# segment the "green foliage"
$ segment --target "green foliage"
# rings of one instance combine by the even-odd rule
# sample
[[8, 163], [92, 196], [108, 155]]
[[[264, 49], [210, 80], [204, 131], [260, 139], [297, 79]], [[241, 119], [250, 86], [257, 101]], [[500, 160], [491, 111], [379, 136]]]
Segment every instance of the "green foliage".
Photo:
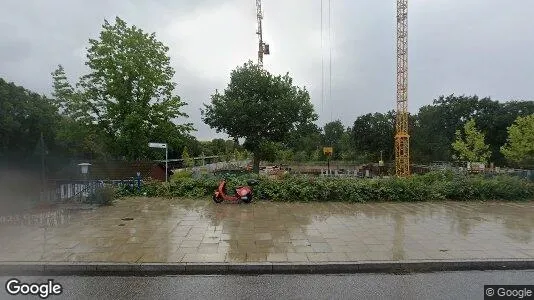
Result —
[[290, 137], [285, 144], [286, 147], [296, 152], [304, 152], [306, 157], [310, 156], [311, 153], [316, 150], [322, 146], [322, 129], [317, 126], [317, 125], [312, 123], [305, 126], [301, 126], [290, 133]]
[[70, 141], [82, 145], [87, 136], [97, 135], [93, 140], [103, 141], [104, 145], [91, 145], [91, 151], [98, 152], [98, 147], [104, 146], [106, 151], [116, 156], [125, 156], [130, 159], [137, 159], [149, 157], [153, 150], [148, 148], [148, 141], [166, 141], [172, 149], [180, 147], [182, 135], [192, 130], [191, 124], [175, 125], [172, 120], [178, 117], [188, 117], [181, 110], [185, 103], [177, 96], [173, 94], [176, 85], [172, 80], [174, 73], [167, 53], [169, 49], [156, 39], [155, 34], [147, 34], [135, 26], [129, 27], [124, 21], [117, 17], [114, 24], [105, 21], [98, 39], [90, 39], [87, 54], [87, 62], [90, 72], [80, 78], [76, 88], [72, 87], [68, 81], [62, 66], [52, 73], [54, 80], [54, 96], [64, 115], [81, 130], [74, 135], [63, 133], [64, 136], [71, 136]]
[[508, 137], [507, 144], [502, 147], [501, 150], [502, 154], [509, 160], [518, 165], [523, 166], [534, 166], [534, 114], [523, 117], [518, 117], [512, 125], [508, 129]]
[[289, 149], [285, 148], [287, 149], [279, 149], [276, 154], [276, 160], [282, 162], [290, 162], [295, 160], [295, 152], [294, 154], [293, 150]]
[[285, 141], [291, 137], [290, 133], [313, 122], [317, 118], [307, 90], [293, 85], [293, 81], [288, 74], [284, 76], [274, 76], [259, 66], [250, 61], [232, 72], [229, 85], [221, 95], [217, 90], [211, 97], [211, 103], [202, 110], [202, 118], [205, 123], [219, 132], [224, 132], [234, 138], [245, 138], [244, 148], [254, 154], [254, 172], [259, 172], [259, 160], [268, 159], [273, 156], [271, 144]]
[[113, 200], [119, 195], [118, 191], [112, 186], [105, 186], [101, 188], [100, 188], [95, 191], [95, 193], [91, 194], [86, 201], [89, 203], [99, 204], [100, 205], [106, 206], [111, 205], [113, 204]]
[[341, 144], [341, 140], [345, 133], [345, 129], [343, 125], [339, 119], [335, 121], [326, 123], [323, 128], [323, 140], [322, 142], [323, 146], [334, 147], [333, 155], [332, 159], [336, 160], [341, 158], [342, 149]]
[[180, 180], [184, 178], [192, 178], [193, 173], [192, 171], [182, 170], [183, 171], [178, 171], [173, 174], [170, 179], [170, 181], [179, 180]]
[[200, 142], [201, 146], [201, 151], [207, 156], [216, 155], [220, 155], [222, 156], [229, 153], [234, 153], [235, 150], [242, 152], [244, 149], [236, 142], [232, 140], [226, 140], [217, 138], [210, 141], [204, 141]]
[[460, 159], [465, 161], [474, 162], [482, 162], [487, 163], [489, 157], [491, 153], [489, 150], [489, 146], [485, 143], [485, 134], [477, 130], [475, 120], [471, 118], [464, 126], [464, 131], [465, 139], [459, 129], [456, 132], [456, 141], [452, 145], [453, 149], [458, 153]]
[[299, 162], [303, 162], [308, 160], [309, 158], [306, 152], [304, 151], [299, 151], [295, 153], [293, 157], [294, 161]]
[[9, 83], [0, 78], [0, 157], [9, 155], [19, 158], [33, 154], [38, 141], [42, 132], [49, 150], [59, 150], [54, 148], [61, 147], [61, 142], [56, 140], [56, 134], [60, 127], [61, 119], [54, 101], [24, 88], [13, 83]]
[[[519, 178], [501, 175], [488, 178], [481, 176], [469, 176], [447, 172], [432, 172], [427, 174], [408, 178], [373, 179], [367, 180], [344, 178], [335, 178], [292, 176], [287, 176], [282, 179], [271, 179], [263, 176], [254, 178], [259, 179], [259, 184], [254, 187], [254, 198], [259, 199], [269, 199], [275, 201], [303, 202], [324, 201], [359, 202], [382, 201], [412, 202], [418, 201], [457, 200], [527, 200], [534, 199], [534, 184]], [[169, 188], [165, 188], [163, 183], [150, 182], [144, 185], [142, 191], [149, 196], [178, 197], [210, 197], [219, 184], [218, 178], [212, 177], [203, 177], [198, 179], [188, 178], [181, 178], [171, 182]], [[227, 190], [231, 191], [239, 185], [246, 185], [246, 181], [251, 178], [251, 175], [229, 176]]]
[[351, 130], [351, 143], [354, 147], [355, 152], [355, 156], [362, 156], [372, 161], [378, 161], [380, 157], [380, 151], [383, 151], [383, 156], [384, 160], [393, 160], [394, 130], [395, 115], [393, 111], [390, 111], [385, 114], [379, 113], [362, 115], [356, 119]]
[[183, 152], [182, 150], [182, 155], [183, 163], [186, 168], [189, 168], [193, 166], [194, 165], [194, 161], [190, 156], [187, 147], [184, 147]]
[[452, 157], [451, 145], [455, 139], [455, 132], [462, 127], [466, 120], [474, 118], [479, 129], [487, 134], [486, 139], [491, 152], [491, 160], [500, 166], [505, 163], [504, 157], [500, 152], [500, 148], [507, 140], [507, 129], [518, 116], [525, 116], [534, 113], [534, 101], [509, 101], [501, 103], [489, 98], [480, 99], [476, 96], [460, 96], [450, 95], [448, 96], [441, 96], [430, 105], [421, 107], [414, 122], [410, 121], [411, 129], [411, 151], [414, 160], [419, 162], [442, 161], [450, 161]]

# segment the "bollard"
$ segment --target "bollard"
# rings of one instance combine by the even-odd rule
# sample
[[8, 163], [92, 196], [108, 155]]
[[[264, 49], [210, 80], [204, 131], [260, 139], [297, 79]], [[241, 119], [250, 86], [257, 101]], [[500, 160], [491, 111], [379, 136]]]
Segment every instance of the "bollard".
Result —
[[141, 173], [139, 172], [137, 172], [137, 187], [139, 194], [141, 191]]

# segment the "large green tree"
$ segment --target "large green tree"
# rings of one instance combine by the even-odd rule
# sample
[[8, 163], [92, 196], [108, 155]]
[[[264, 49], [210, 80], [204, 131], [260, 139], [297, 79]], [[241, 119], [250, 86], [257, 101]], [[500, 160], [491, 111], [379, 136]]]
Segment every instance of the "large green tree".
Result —
[[290, 132], [290, 137], [285, 144], [289, 150], [290, 148], [295, 154], [299, 153], [298, 158], [301, 162], [319, 149], [322, 145], [322, 129], [315, 124], [311, 123], [307, 126], [303, 126], [297, 130]]
[[527, 116], [534, 113], [534, 101], [506, 101], [508, 102], [498, 103], [498, 108], [484, 110], [482, 103], [476, 118], [478, 128], [488, 133], [486, 137], [486, 140], [489, 145], [492, 152], [492, 161], [499, 165], [503, 165], [508, 161], [499, 149], [506, 143], [508, 136], [508, 132], [507, 128], [513, 124], [518, 117]]
[[174, 71], [170, 64], [167, 47], [157, 40], [154, 33], [149, 34], [134, 26], [128, 26], [126, 22], [117, 17], [114, 24], [105, 21], [98, 39], [90, 39], [87, 51], [87, 60], [85, 64], [89, 67], [89, 73], [81, 77], [75, 88], [70, 85], [61, 66], [53, 73], [54, 81], [54, 94], [65, 115], [69, 117], [70, 121], [82, 124], [86, 131], [82, 135], [98, 134], [100, 139], [105, 143], [106, 150], [115, 156], [137, 159], [147, 157], [151, 152], [147, 145], [152, 141], [166, 142], [178, 151], [183, 146], [182, 135], [192, 130], [192, 124], [177, 125], [173, 121], [179, 117], [188, 117], [181, 109], [185, 104], [174, 92], [176, 85], [172, 80]]
[[333, 147], [333, 152], [332, 159], [337, 160], [341, 158], [343, 149], [341, 149], [341, 141], [343, 136], [345, 132], [345, 128], [340, 120], [330, 122], [326, 123], [323, 128], [323, 146]]
[[53, 100], [26, 89], [11, 82], [9, 83], [0, 77], [0, 156], [8, 160], [11, 158], [17, 160], [33, 155], [36, 145], [39, 140], [42, 132], [48, 149], [59, 155], [64, 149], [57, 145], [56, 134], [60, 126], [61, 118], [58, 112], [58, 109]]
[[340, 158], [343, 160], [353, 160], [355, 157], [355, 151], [351, 140], [351, 136], [352, 128], [348, 127], [347, 127], [345, 131], [343, 133], [339, 141], [339, 146]]
[[274, 154], [269, 151], [275, 151], [274, 143], [286, 142], [291, 135], [290, 133], [306, 126], [317, 119], [308, 91], [304, 88], [295, 86], [291, 77], [287, 74], [283, 76], [275, 76], [254, 63], [250, 61], [235, 69], [231, 74], [230, 82], [223, 93], [215, 92], [211, 97], [211, 104], [206, 104], [202, 112], [203, 121], [218, 132], [224, 132], [233, 138], [245, 138], [244, 148], [253, 153], [253, 168], [255, 172], [259, 172], [259, 164], [261, 159], [268, 159]]
[[441, 161], [448, 161], [452, 159], [453, 152], [451, 146], [455, 139], [455, 132], [462, 127], [465, 122], [473, 117], [477, 108], [477, 104], [480, 99], [476, 96], [460, 96], [450, 95], [448, 96], [441, 96], [434, 100], [432, 105], [422, 106], [419, 111], [417, 118], [419, 123], [411, 134], [415, 148], [413, 152], [417, 153], [414, 159], [422, 162]]
[[471, 119], [465, 123], [463, 133], [459, 130], [455, 131], [456, 139], [454, 143], [452, 143], [452, 147], [457, 153], [460, 160], [471, 162], [480, 162], [487, 163], [488, 160], [491, 154], [489, 147], [485, 142], [485, 134], [477, 129], [475, 119]]
[[506, 145], [502, 146], [501, 151], [508, 160], [519, 166], [525, 167], [526, 166], [534, 166], [534, 114], [523, 117], [518, 117], [514, 123], [508, 129], [508, 137]]
[[434, 100], [433, 104], [421, 107], [415, 119], [415, 126], [411, 134], [411, 152], [414, 160], [419, 162], [444, 161], [451, 160], [453, 153], [450, 145], [454, 142], [456, 130], [461, 129], [467, 120], [474, 118], [479, 129], [487, 133], [486, 140], [491, 152], [491, 161], [501, 166], [505, 161], [504, 157], [500, 151], [500, 147], [506, 142], [507, 134], [506, 128], [511, 125], [518, 116], [523, 116], [534, 113], [534, 101], [518, 101], [498, 102], [486, 97], [449, 95], [440, 97]]
[[393, 111], [390, 111], [384, 114], [380, 113], [362, 115], [357, 118], [353, 125], [351, 134], [352, 138], [352, 142], [354, 147], [355, 155], [361, 159], [376, 161], [380, 158], [380, 152], [383, 151], [383, 159], [388, 160], [393, 158], [394, 136], [394, 129], [395, 115]]

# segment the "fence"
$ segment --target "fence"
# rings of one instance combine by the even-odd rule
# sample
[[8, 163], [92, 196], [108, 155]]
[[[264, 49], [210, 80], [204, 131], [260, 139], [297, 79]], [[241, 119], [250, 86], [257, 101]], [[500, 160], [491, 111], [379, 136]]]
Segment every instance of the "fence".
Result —
[[518, 177], [532, 181], [534, 181], [534, 170], [513, 169], [507, 169], [501, 170], [503, 169], [497, 169], [499, 170], [494, 172], [497, 174], [505, 174]]
[[192, 173], [193, 171], [193, 176], [199, 176], [203, 174], [204, 173], [216, 173], [217, 171], [226, 170], [233, 170], [242, 169], [246, 167], [251, 162], [248, 160], [244, 160], [240, 161], [224, 162], [219, 162], [191, 168]]
[[95, 180], [87, 181], [79, 180], [59, 181], [55, 181], [50, 184], [51, 188], [43, 193], [42, 199], [51, 202], [83, 202], [98, 190], [107, 185], [118, 187], [124, 187], [135, 188], [140, 186], [143, 181], [132, 177], [133, 178], [122, 180]]

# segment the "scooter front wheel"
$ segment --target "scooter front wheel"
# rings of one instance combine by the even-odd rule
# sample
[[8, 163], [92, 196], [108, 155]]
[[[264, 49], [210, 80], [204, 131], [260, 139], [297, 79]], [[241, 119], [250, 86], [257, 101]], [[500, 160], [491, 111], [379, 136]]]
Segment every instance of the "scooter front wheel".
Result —
[[244, 201], [242, 202], [249, 203], [252, 201], [252, 194], [250, 194], [245, 197], [247, 198], [242, 200]]
[[212, 198], [215, 203], [220, 203], [224, 200], [223, 199], [222, 197], [218, 197], [215, 195], [213, 195]]

